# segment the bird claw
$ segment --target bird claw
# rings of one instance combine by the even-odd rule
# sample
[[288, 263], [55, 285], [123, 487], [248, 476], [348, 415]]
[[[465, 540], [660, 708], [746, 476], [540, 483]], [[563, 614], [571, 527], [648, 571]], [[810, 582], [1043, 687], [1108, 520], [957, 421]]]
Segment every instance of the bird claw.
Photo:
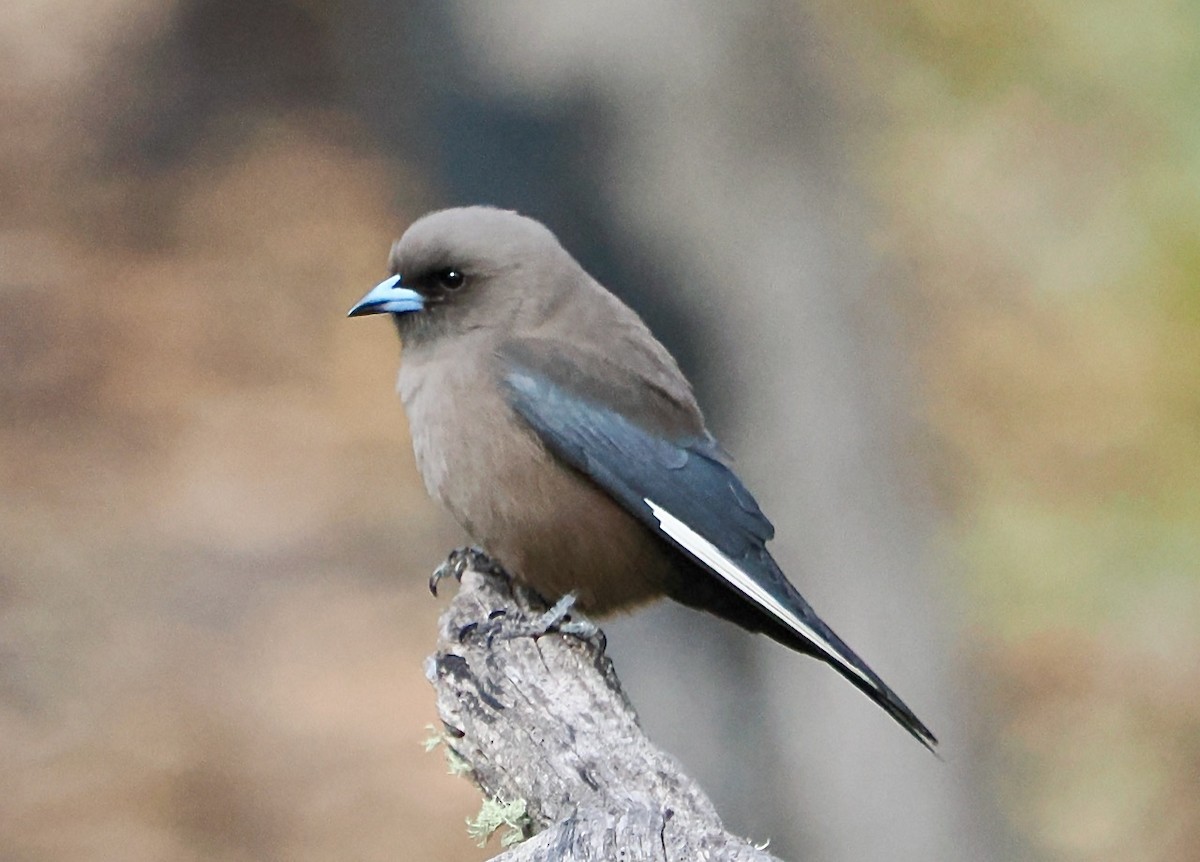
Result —
[[[529, 623], [505, 630], [507, 612], [502, 608], [491, 611], [486, 621], [470, 622], [462, 626], [457, 633], [459, 642], [483, 636], [490, 645], [496, 638], [509, 639], [524, 637], [537, 638], [550, 633], [558, 633], [586, 640], [599, 639], [602, 649], [604, 645], [604, 635], [600, 628], [582, 615], [572, 615], [578, 599], [573, 591], [564, 595], [552, 606]], [[461, 547], [452, 551], [447, 558], [430, 576], [428, 584], [432, 595], [437, 596], [440, 582], [449, 577], [461, 582], [463, 574], [469, 570], [504, 578], [511, 578], [501, 565], [493, 560], [479, 547]], [[543, 601], [540, 596], [533, 594], [534, 600]]]
[[572, 592], [563, 596], [550, 608], [529, 624], [506, 634], [510, 637], [519, 637], [524, 636], [537, 638], [549, 633], [558, 633], [577, 637], [584, 640], [591, 640], [602, 633], [594, 623], [582, 616], [571, 617], [577, 601], [577, 595]]
[[479, 547], [459, 547], [452, 551], [447, 558], [430, 576], [428, 584], [431, 593], [437, 597], [440, 582], [450, 576], [460, 582], [465, 571], [473, 570], [498, 576], [505, 576], [505, 570], [495, 562]]
[[536, 629], [547, 632], [557, 630], [564, 624], [570, 622], [570, 613], [577, 600], [576, 594], [572, 592], [564, 595], [551, 607], [540, 616], [532, 625]]

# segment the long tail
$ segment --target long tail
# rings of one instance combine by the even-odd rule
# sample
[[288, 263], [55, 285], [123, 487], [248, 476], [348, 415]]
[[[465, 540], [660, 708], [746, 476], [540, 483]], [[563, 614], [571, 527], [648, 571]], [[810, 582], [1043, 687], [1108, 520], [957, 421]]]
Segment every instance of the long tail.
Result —
[[792, 596], [789, 605], [812, 634], [807, 635], [796, 632], [789, 626], [778, 625], [763, 632], [793, 649], [815, 656], [829, 664], [886, 712], [926, 748], [936, 754], [937, 738], [892, 689], [819, 617], [795, 589], [791, 588]]
[[936, 754], [937, 738], [892, 689], [823, 621], [789, 581], [765, 549], [738, 564], [679, 522], [664, 524], [701, 572], [688, 581], [687, 588], [671, 592], [672, 596], [683, 603], [725, 618], [747, 629], [764, 633], [788, 647], [825, 661], [876, 703], [927, 749]]

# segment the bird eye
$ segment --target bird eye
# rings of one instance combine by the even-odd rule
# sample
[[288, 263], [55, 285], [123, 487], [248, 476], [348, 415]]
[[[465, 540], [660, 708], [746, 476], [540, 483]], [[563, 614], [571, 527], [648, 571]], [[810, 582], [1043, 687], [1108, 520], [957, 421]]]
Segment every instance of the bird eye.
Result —
[[456, 290], [463, 286], [465, 282], [465, 276], [461, 271], [454, 268], [446, 268], [435, 273], [435, 277], [439, 285], [448, 290]]

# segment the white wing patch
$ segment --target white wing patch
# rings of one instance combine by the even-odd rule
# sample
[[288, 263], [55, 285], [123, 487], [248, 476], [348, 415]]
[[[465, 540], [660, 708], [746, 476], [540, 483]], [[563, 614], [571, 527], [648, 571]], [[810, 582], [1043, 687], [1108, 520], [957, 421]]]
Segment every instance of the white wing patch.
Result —
[[840, 666], [845, 668], [863, 680], [872, 688], [877, 688], [876, 684], [858, 668], [851, 664], [834, 649], [828, 642], [781, 603], [716, 547], [686, 524], [648, 498], [643, 499], [659, 522], [662, 531], [677, 542], [703, 564], [721, 576], [731, 585], [772, 614], [781, 622], [812, 643]]

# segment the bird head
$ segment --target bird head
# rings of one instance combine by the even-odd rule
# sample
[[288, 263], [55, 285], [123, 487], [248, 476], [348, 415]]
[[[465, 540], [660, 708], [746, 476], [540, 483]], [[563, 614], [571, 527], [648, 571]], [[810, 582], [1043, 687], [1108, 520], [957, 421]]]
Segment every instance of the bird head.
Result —
[[550, 231], [540, 223], [511, 211], [479, 206], [434, 211], [415, 222], [393, 246], [389, 263], [391, 276], [377, 285], [349, 310], [348, 316], [390, 313], [406, 346], [439, 336], [478, 330], [505, 330], [521, 318], [535, 317], [571, 279], [562, 276], [577, 266]]

